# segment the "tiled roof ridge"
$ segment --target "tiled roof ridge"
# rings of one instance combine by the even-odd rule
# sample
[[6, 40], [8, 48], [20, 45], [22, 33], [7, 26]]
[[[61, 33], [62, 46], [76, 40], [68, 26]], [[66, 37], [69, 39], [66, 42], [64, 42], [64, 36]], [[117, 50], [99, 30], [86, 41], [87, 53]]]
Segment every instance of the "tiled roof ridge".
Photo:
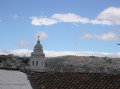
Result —
[[100, 73], [89, 73], [73, 72], [39, 72], [31, 71], [34, 73], [30, 74], [33, 82], [38, 86], [38, 89], [120, 89], [120, 74], [116, 74]]

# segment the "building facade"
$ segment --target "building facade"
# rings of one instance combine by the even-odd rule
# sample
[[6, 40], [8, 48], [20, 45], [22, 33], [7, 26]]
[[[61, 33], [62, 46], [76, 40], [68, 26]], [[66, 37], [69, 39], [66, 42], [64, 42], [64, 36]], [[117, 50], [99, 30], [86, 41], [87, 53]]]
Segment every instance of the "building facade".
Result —
[[44, 72], [45, 70], [45, 54], [43, 52], [43, 48], [41, 44], [40, 45], [39, 35], [38, 38], [36, 45], [35, 44], [34, 49], [32, 53], [31, 52], [30, 65], [30, 69], [32, 70]]

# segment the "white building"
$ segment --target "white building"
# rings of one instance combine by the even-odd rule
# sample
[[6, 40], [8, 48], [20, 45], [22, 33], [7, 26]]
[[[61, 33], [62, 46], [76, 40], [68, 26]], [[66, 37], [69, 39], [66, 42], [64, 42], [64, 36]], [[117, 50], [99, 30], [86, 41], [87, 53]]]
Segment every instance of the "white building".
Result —
[[32, 70], [44, 72], [45, 68], [45, 54], [43, 53], [43, 49], [41, 43], [40, 45], [39, 35], [38, 38], [36, 45], [34, 46], [34, 50], [31, 54], [30, 63], [30, 69]]
[[6, 70], [0, 70], [0, 89], [33, 89], [28, 79], [26, 74], [22, 72], [18, 71]]

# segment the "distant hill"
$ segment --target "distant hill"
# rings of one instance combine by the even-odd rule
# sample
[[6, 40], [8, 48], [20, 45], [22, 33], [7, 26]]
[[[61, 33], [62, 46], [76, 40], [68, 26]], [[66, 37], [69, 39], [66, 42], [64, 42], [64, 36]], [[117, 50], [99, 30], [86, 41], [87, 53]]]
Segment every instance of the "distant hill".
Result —
[[0, 55], [0, 60], [6, 60], [12, 58], [19, 58], [19, 56], [9, 55]]
[[[85, 71], [86, 71], [90, 72], [88, 71], [101, 72], [99, 71], [103, 72], [110, 71], [108, 72], [118, 71], [116, 72], [120, 71], [120, 58], [114, 58], [104, 57], [88, 56], [59, 56], [61, 57], [47, 58], [46, 63], [46, 64], [48, 68], [49, 69], [57, 71], [68, 71], [70, 70], [73, 71], [82, 71], [80, 70]], [[67, 70], [65, 70], [67, 69], [65, 68], [69, 69]], [[81, 70], [84, 69], [86, 70]]]

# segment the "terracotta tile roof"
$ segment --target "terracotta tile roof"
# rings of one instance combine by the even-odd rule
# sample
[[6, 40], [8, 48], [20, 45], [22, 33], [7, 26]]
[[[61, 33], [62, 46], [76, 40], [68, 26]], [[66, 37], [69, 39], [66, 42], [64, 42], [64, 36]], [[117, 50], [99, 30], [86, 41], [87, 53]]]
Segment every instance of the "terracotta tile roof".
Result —
[[34, 83], [38, 88], [39, 89], [120, 89], [120, 74], [111, 74], [95, 73], [88, 73], [72, 72], [34, 72], [34, 74], [31, 74], [32, 83]]

